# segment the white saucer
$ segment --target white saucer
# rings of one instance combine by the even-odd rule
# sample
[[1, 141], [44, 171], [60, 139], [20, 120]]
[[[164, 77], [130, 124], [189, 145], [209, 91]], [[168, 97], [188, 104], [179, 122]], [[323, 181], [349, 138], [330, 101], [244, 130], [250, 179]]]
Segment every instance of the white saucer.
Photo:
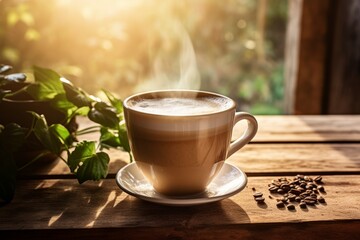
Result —
[[239, 192], [244, 189], [247, 183], [247, 178], [244, 172], [229, 163], [225, 163], [216, 177], [212, 181], [204, 192], [196, 195], [175, 197], [171, 196], [166, 196], [156, 192], [151, 185], [145, 178], [135, 163], [131, 163], [119, 170], [116, 176], [116, 181], [119, 187], [125, 192], [146, 201], [152, 202], [165, 205], [178, 206], [187, 206], [196, 205], [218, 201], [229, 197]]

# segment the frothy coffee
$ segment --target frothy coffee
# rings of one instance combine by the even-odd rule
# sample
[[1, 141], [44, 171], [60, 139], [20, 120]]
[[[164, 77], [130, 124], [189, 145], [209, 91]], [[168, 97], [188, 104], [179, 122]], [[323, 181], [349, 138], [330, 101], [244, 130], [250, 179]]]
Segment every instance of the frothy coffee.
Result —
[[164, 115], [177, 116], [182, 116], [204, 114], [212, 113], [221, 111], [227, 109], [231, 106], [232, 102], [229, 100], [224, 98], [210, 97], [184, 98], [174, 97], [166, 97], [160, 98], [139, 99], [135, 101], [131, 102], [131, 108], [138, 111], [148, 113]]
[[131, 148], [136, 164], [155, 190], [166, 195], [182, 195], [199, 193], [205, 190], [207, 185], [218, 172], [226, 158], [230, 155], [229, 151], [234, 152], [244, 145], [244, 141], [249, 141], [253, 135], [246, 133], [247, 139], [230, 144], [233, 126], [235, 122], [241, 120], [244, 114], [249, 118], [245, 113], [235, 113], [235, 102], [229, 98], [216, 94], [198, 91], [162, 91], [145, 93], [132, 96], [124, 101], [124, 112]]

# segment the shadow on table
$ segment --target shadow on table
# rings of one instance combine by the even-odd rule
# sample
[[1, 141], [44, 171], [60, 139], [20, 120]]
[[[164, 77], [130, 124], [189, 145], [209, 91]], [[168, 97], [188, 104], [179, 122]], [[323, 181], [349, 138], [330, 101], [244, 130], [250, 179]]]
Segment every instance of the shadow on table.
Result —
[[[18, 194], [19, 200], [29, 199], [29, 208], [24, 212], [32, 217], [32, 221], [46, 228], [73, 228], [96, 227], [100, 228], [141, 226], [142, 227], [164, 227], [168, 226], [184, 228], [189, 228], [199, 226], [232, 224], [236, 222], [249, 223], [250, 220], [246, 212], [237, 204], [229, 199], [218, 202], [201, 205], [186, 207], [171, 207], [147, 202], [128, 195], [120, 190], [116, 185], [113, 179], [108, 179], [96, 184], [91, 182], [81, 185], [75, 184], [73, 180], [55, 180], [54, 184], [50, 186], [29, 187], [35, 189], [32, 191], [24, 191], [25, 195]], [[20, 218], [13, 216], [13, 220], [24, 219], [24, 216]], [[11, 204], [16, 208], [17, 201]], [[36, 216], [41, 216], [41, 219], [36, 220]], [[9, 212], [8, 216], [4, 217], [8, 217], [12, 214]]]
[[246, 212], [238, 205], [230, 199], [226, 199], [220, 202], [210, 203], [202, 205], [183, 207], [179, 207], [165, 206], [140, 200], [131, 196], [127, 196], [124, 200], [114, 207], [112, 202], [105, 207], [95, 221], [94, 226], [103, 227], [103, 224], [106, 219], [113, 217], [113, 221], [120, 225], [125, 227], [134, 226], [150, 227], [169, 226], [176, 226], [190, 228], [198, 226], [232, 224], [236, 221], [240, 221], [243, 223], [249, 223], [250, 220]]

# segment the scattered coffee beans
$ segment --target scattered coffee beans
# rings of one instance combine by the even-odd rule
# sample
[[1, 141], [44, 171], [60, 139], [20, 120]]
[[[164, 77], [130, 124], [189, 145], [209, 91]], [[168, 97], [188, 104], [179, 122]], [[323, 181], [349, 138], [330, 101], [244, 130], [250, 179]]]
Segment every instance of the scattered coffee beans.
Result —
[[282, 201], [278, 201], [280, 202], [277, 202], [276, 206], [279, 208], [284, 208], [285, 206], [285, 205]]
[[306, 202], [302, 201], [301, 200], [299, 204], [300, 208], [305, 209], [307, 208]]
[[261, 197], [264, 195], [260, 192], [256, 192], [253, 194], [254, 198]]
[[325, 203], [326, 202], [324, 198], [321, 196], [317, 199], [319, 203]]
[[287, 207], [288, 210], [295, 210], [295, 205], [291, 204], [288, 204]]
[[[278, 208], [282, 208], [286, 206], [288, 210], [294, 210], [296, 205], [292, 204], [298, 202], [299, 207], [303, 209], [307, 208], [307, 206], [313, 206], [319, 203], [326, 203], [324, 197], [318, 195], [325, 192], [325, 188], [321, 185], [322, 181], [322, 176], [317, 176], [313, 178], [308, 176], [298, 174], [292, 179], [282, 177], [272, 181], [268, 186], [269, 192], [273, 194], [279, 194], [283, 196], [280, 198], [276, 198], [277, 202], [276, 205]], [[258, 192], [253, 194], [256, 201], [259, 202], [257, 198], [263, 199], [262, 194]]]
[[264, 197], [256, 197], [255, 200], [257, 203], [264, 203], [265, 199]]
[[[265, 202], [265, 198], [263, 197], [263, 193], [259, 192], [255, 192], [253, 195], [254, 198], [257, 203], [261, 204]], [[251, 188], [254, 189], [256, 188]]]

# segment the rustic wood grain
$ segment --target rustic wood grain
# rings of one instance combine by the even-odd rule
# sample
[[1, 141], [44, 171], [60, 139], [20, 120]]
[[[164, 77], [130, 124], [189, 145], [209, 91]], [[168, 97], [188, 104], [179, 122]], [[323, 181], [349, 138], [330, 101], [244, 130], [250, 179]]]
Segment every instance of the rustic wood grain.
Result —
[[[189, 207], [168, 207], [145, 202], [123, 193], [116, 185], [114, 179], [104, 180], [98, 183], [87, 183], [79, 186], [75, 180], [40, 180], [18, 181], [18, 188], [14, 201], [10, 204], [1, 207], [0, 216], [0, 229], [2, 236], [26, 237], [53, 235], [58, 239], [69, 235], [76, 236], [85, 235], [94, 232], [96, 236], [105, 235], [110, 239], [127, 238], [127, 234], [132, 234], [131, 239], [139, 237], [154, 239], [161, 236], [170, 239], [190, 239], [194, 238], [207, 239], [217, 239], [221, 236], [232, 237], [236, 239], [260, 239], [268, 234], [274, 234], [272, 239], [282, 238], [282, 234], [286, 234], [289, 239], [295, 239], [301, 236], [305, 239], [311, 239], [317, 236], [333, 239], [340, 236], [347, 239], [360, 233], [360, 210], [359, 206], [360, 196], [360, 175], [351, 175], [349, 176], [327, 176], [323, 179], [326, 192], [326, 204], [321, 204], [302, 210], [297, 206], [295, 211], [279, 209], [275, 206], [277, 200], [268, 198], [267, 184], [278, 177], [249, 177], [248, 187], [238, 194], [219, 202], [204, 205]], [[254, 200], [252, 194], [253, 187], [262, 192], [266, 198], [266, 204], [258, 205]]]
[[[265, 144], [249, 144], [229, 158], [227, 161], [238, 166], [250, 175], [269, 175], [284, 174], [294, 172], [312, 173], [321, 171], [327, 173], [349, 173], [360, 172], [360, 144]], [[44, 166], [44, 163], [36, 164], [21, 172], [19, 177], [26, 178], [73, 178], [66, 164], [60, 161], [50, 163]], [[121, 151], [112, 150], [109, 152], [111, 160], [109, 167], [109, 177], [113, 178], [117, 171], [124, 166], [130, 161], [128, 154]]]
[[256, 144], [252, 144], [246, 146], [228, 159], [228, 162], [232, 163], [238, 166], [248, 174], [252, 175], [257, 174], [266, 175], [270, 175], [282, 173], [294, 173], [298, 172], [307, 173], [321, 172], [326, 173], [337, 174], [351, 173], [355, 172], [360, 173], [360, 144], [270, 144], [264, 145]]
[[[300, 116], [286, 115], [264, 116], [258, 115], [260, 116], [255, 116], [258, 122], [259, 126], [258, 132], [252, 142], [360, 142], [360, 115], [304, 115]], [[233, 134], [234, 138], [239, 137], [246, 126], [246, 122], [240, 121], [235, 127]], [[92, 125], [93, 123], [80, 117], [78, 120], [81, 129]], [[79, 139], [95, 140], [97, 139], [97, 135], [84, 135]]]
[[[248, 145], [231, 157], [229, 161], [234, 162], [247, 172], [251, 174], [290, 172], [296, 171], [311, 172], [323, 171], [332, 172], [354, 172], [359, 171], [360, 166], [359, 162], [360, 142], [360, 115], [345, 116], [339, 115], [332, 115], [328, 116], [257, 116], [259, 127], [258, 133], [252, 143]], [[59, 160], [55, 161], [42, 161], [27, 168], [23, 171], [19, 173], [19, 177], [34, 178], [73, 178], [66, 164]], [[122, 167], [130, 161], [129, 157], [127, 153], [119, 150], [109, 150], [111, 160], [110, 164], [109, 173], [111, 178]], [[241, 123], [236, 125], [233, 138], [240, 136], [247, 123]], [[79, 122], [81, 127], [90, 126], [90, 122], [80, 118]], [[93, 140], [97, 139], [97, 135], [84, 135], [81, 139]], [[324, 142], [339, 142], [339, 144], [324, 144]], [[303, 144], [288, 144], [290, 143], [305, 143]], [[260, 143], [266, 143], [265, 147]], [[272, 144], [274, 143], [285, 143], [283, 144]]]
[[[336, 115], [308, 116], [302, 115], [304, 116], [256, 116], [259, 124], [259, 130], [253, 141], [254, 142], [334, 142], [360, 142], [360, 115]], [[237, 129], [243, 128], [243, 125], [237, 124], [234, 133], [235, 136], [239, 136]]]

